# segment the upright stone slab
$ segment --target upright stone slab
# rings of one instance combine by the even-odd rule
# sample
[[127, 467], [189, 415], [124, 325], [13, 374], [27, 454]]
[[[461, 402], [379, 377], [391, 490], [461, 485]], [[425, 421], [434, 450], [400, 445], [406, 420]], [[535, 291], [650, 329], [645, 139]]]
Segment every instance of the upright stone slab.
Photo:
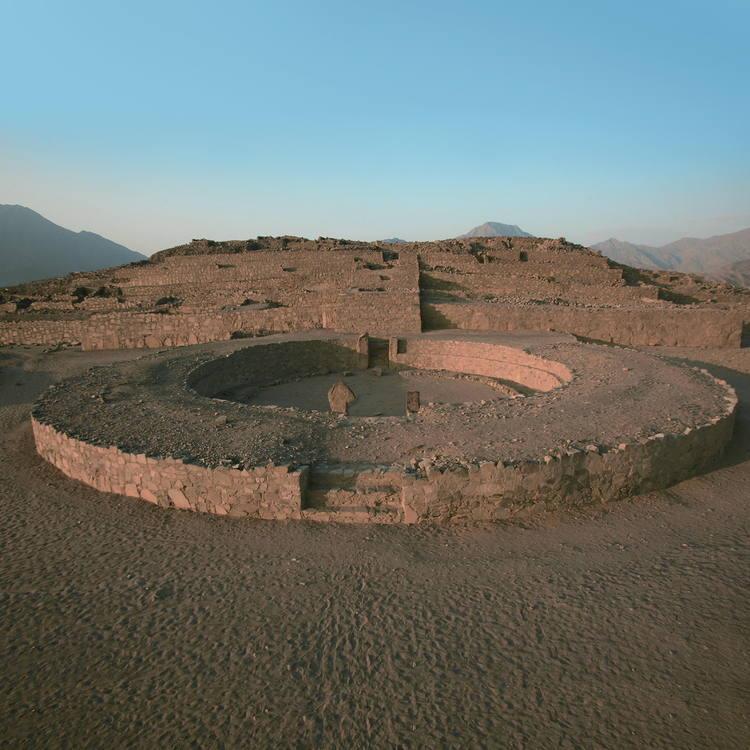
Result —
[[356, 396], [352, 390], [343, 381], [339, 380], [328, 390], [328, 396], [329, 406], [332, 412], [347, 415], [348, 413], [348, 407], [350, 403], [356, 400]]
[[420, 408], [420, 395], [419, 391], [408, 391], [406, 399], [406, 412], [407, 416], [418, 413]]
[[369, 361], [369, 334], [366, 332], [358, 336], [356, 346], [356, 350], [359, 356], [359, 366], [365, 369], [368, 367]]

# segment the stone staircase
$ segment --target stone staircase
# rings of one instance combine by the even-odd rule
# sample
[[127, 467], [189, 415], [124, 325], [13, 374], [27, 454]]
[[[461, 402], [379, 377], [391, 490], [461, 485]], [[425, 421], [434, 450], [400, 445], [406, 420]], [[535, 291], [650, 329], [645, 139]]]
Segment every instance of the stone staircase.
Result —
[[311, 468], [306, 490], [303, 496], [302, 517], [307, 520], [349, 523], [377, 523], [382, 524], [399, 523], [402, 515], [400, 487], [393, 485], [393, 475], [377, 470], [368, 472], [368, 467], [336, 465], [319, 465]]

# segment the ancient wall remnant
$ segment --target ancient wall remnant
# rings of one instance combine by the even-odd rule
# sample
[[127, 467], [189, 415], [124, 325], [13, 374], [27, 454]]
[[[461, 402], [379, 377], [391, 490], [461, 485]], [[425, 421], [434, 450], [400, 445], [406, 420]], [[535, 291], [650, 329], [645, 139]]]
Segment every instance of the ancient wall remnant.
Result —
[[[732, 435], [737, 399], [731, 387], [705, 372], [672, 364], [631, 350], [575, 343], [570, 337], [538, 334], [522, 337], [454, 333], [390, 339], [389, 355], [399, 367], [435, 368], [513, 380], [535, 390], [525, 398], [456, 405], [421, 405], [418, 413], [407, 417], [345, 419], [324, 413], [271, 409], [216, 400], [227, 386], [264, 384], [316, 374], [325, 362], [332, 370], [367, 365], [358, 337], [255, 342], [178, 356], [170, 352], [89, 372], [62, 389], [55, 387], [35, 407], [32, 423], [38, 453], [67, 475], [100, 490], [139, 498], [162, 506], [228, 515], [263, 518], [402, 523], [508, 519], [532, 509], [569, 507], [584, 503], [603, 502], [666, 486], [714, 465]], [[192, 458], [165, 455], [158, 426], [166, 420], [179, 425], [197, 420], [204, 431], [186, 430], [194, 441]], [[143, 426], [121, 446], [113, 413], [120, 401], [107, 397], [126, 383], [129, 421]], [[617, 418], [616, 440], [591, 439], [604, 420]], [[643, 415], [636, 408], [643, 388], [654, 394], [655, 401]], [[403, 447], [416, 445], [427, 440], [421, 456], [402, 462]], [[459, 433], [467, 446], [440, 457], [432, 453], [444, 449]], [[581, 394], [586, 394], [587, 411], [582, 421], [574, 408]], [[221, 426], [207, 433], [219, 403], [223, 414]], [[371, 459], [374, 439], [382, 440], [379, 463]]]
[[41, 456], [71, 478], [102, 491], [135, 497], [160, 506], [218, 514], [273, 519], [300, 518], [303, 489], [306, 477], [305, 470], [292, 470], [284, 466], [257, 467], [251, 470], [226, 468], [210, 468], [187, 464], [177, 459], [148, 457], [143, 454], [129, 454], [115, 447], [100, 447], [70, 437], [32, 418], [33, 432], [37, 450]]
[[518, 348], [500, 345], [496, 342], [462, 338], [458, 336], [452, 337], [447, 336], [434, 338], [416, 337], [404, 339], [393, 338], [390, 342], [390, 358], [393, 362], [421, 369], [442, 370], [484, 376], [513, 382], [538, 391], [549, 391], [570, 380], [572, 376], [570, 369], [561, 363], [530, 354]]
[[713, 347], [740, 347], [742, 334], [743, 314], [735, 311], [690, 308], [684, 309], [582, 308], [558, 305], [517, 306], [476, 303], [434, 303], [423, 305], [423, 319], [426, 330], [452, 329], [506, 331], [521, 331], [525, 330], [566, 332], [594, 340], [631, 346], [665, 346], [706, 348]]
[[318, 339], [264, 342], [262, 346], [262, 357], [258, 355], [258, 348], [242, 348], [227, 355], [201, 364], [190, 371], [186, 379], [187, 386], [200, 395], [212, 398], [223, 398], [222, 394], [227, 390], [245, 386], [263, 387], [300, 378], [367, 367], [368, 359], [367, 350], [362, 351], [360, 340], [351, 336], [325, 340]]
[[151, 261], [8, 289], [0, 311], [0, 344], [47, 345], [79, 342], [84, 349], [170, 347], [272, 333], [319, 328], [384, 337], [449, 327], [495, 330], [556, 330], [605, 341], [634, 345], [739, 346], [743, 322], [750, 317], [750, 292], [680, 274], [664, 274], [621, 267], [594, 253], [560, 240], [515, 238], [509, 247], [504, 237], [404, 244], [394, 251], [375, 243], [284, 237], [231, 242], [201, 240], [156, 254]]

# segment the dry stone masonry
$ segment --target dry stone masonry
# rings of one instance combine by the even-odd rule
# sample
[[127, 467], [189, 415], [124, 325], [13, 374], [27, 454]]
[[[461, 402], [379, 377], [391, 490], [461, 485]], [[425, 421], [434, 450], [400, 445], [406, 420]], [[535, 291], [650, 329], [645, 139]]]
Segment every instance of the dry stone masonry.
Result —
[[563, 241], [528, 238], [463, 239], [392, 246], [341, 240], [283, 237], [227, 242], [200, 240], [156, 254], [150, 260], [117, 268], [20, 286], [0, 292], [0, 344], [43, 345], [80, 344], [83, 349], [161, 348], [311, 329], [358, 332], [382, 337], [445, 328], [511, 331], [534, 330], [566, 332], [596, 340], [632, 345], [739, 346], [750, 300], [746, 291], [685, 275], [639, 271], [618, 265], [590, 251]]
[[[619, 265], [563, 239], [475, 238], [394, 245], [286, 236], [224, 242], [199, 240], [158, 253], [145, 262], [0, 290], [0, 345], [80, 345], [83, 350], [152, 349], [141, 359], [98, 369], [49, 389], [33, 410], [32, 423], [38, 453], [68, 476], [104, 491], [129, 495], [163, 507], [263, 519], [406, 523], [509, 519], [533, 510], [605, 501], [665, 486], [713, 466], [731, 437], [737, 400], [731, 387], [707, 374], [624, 346], [740, 347], [750, 308], [749, 292], [688, 275], [640, 271]], [[354, 391], [346, 380], [366, 371], [375, 376], [356, 386], [357, 396], [367, 397], [368, 382], [386, 390], [405, 386], [392, 416], [351, 416]], [[276, 387], [323, 388], [321, 409], [262, 401]], [[472, 382], [489, 397], [430, 401], [418, 378], [452, 379], [448, 391], [459, 393]]]
[[424, 404], [411, 416], [355, 418], [323, 411], [253, 405], [251, 394], [280, 382], [300, 382], [330, 372], [352, 372], [373, 366], [374, 340], [360, 335], [298, 335], [169, 350], [135, 361], [92, 370], [84, 376], [51, 388], [36, 406], [32, 419], [38, 453], [67, 475], [106, 492], [121, 493], [166, 507], [253, 518], [390, 523], [446, 522], [507, 519], [535, 510], [606, 501], [665, 486], [712, 466], [731, 437], [737, 400], [730, 386], [702, 371], [665, 362], [648, 354], [617, 347], [581, 343], [566, 335], [476, 333], [458, 331], [391, 337], [386, 343], [386, 378], [401, 370], [439, 370], [517, 384], [517, 396], [457, 404]]

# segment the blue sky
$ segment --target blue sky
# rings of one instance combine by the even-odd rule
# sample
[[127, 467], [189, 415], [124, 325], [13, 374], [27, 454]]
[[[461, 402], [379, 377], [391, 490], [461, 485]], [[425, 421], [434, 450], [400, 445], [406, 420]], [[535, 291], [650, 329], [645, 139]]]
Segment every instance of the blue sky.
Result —
[[489, 219], [518, 224], [531, 233], [594, 242], [612, 235], [638, 242], [665, 242], [685, 234], [702, 236], [750, 227], [750, 1], [674, 2], [387, 2], [144, 2], [0, 0], [2, 91], [0, 99], [0, 203], [23, 203], [66, 227], [91, 229], [146, 253], [196, 237], [233, 238], [282, 233], [377, 238], [433, 239], [455, 235]]

